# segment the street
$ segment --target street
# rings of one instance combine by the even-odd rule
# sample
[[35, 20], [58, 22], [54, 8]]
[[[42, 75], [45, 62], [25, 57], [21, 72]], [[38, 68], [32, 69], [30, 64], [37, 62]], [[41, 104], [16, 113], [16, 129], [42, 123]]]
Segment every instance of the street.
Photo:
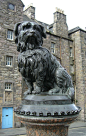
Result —
[[69, 131], [68, 136], [86, 136], [86, 127], [79, 127], [77, 128], [73, 128], [69, 129]]
[[[68, 133], [68, 136], [86, 136], [86, 122], [80, 121], [76, 121], [70, 125]], [[0, 136], [26, 136], [26, 131], [25, 127], [20, 127], [22, 128], [12, 128], [4, 129], [0, 129]]]

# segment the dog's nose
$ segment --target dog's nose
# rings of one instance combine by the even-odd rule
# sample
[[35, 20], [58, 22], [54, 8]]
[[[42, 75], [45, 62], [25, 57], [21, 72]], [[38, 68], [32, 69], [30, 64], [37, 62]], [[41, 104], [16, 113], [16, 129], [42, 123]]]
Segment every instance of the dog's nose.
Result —
[[29, 32], [34, 34], [35, 32], [32, 27], [30, 30], [31, 31]]
[[36, 32], [32, 31], [30, 32], [34, 34]]

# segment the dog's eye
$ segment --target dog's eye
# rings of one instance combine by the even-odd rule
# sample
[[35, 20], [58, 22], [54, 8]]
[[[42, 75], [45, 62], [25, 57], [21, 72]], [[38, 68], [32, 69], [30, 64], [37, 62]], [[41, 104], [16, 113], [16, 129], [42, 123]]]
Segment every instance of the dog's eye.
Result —
[[29, 25], [23, 26], [23, 30], [24, 30], [28, 29], [32, 26], [28, 24]]
[[36, 30], [36, 25], [35, 26], [34, 24], [33, 29]]
[[34, 25], [33, 29], [39, 31], [40, 31], [40, 28], [36, 25]]

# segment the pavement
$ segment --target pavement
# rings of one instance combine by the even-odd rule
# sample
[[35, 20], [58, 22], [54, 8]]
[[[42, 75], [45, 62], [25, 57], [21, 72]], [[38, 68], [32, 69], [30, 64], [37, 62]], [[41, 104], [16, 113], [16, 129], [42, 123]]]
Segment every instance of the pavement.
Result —
[[[72, 123], [69, 128], [68, 135], [69, 136], [86, 136], [86, 122], [79, 121], [75, 121], [77, 122]], [[4, 129], [0, 129], [0, 136], [26, 136], [26, 131], [25, 127], [20, 127], [22, 128], [14, 128]]]

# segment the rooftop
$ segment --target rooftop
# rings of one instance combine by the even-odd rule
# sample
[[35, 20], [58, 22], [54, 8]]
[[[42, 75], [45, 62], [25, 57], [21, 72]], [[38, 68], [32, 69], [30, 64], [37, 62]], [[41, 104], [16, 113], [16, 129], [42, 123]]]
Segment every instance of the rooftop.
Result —
[[81, 31], [82, 31], [86, 32], [86, 31], [82, 29], [78, 26], [79, 27], [76, 27], [68, 31], [68, 34], [71, 34], [76, 32], [80, 30]]

